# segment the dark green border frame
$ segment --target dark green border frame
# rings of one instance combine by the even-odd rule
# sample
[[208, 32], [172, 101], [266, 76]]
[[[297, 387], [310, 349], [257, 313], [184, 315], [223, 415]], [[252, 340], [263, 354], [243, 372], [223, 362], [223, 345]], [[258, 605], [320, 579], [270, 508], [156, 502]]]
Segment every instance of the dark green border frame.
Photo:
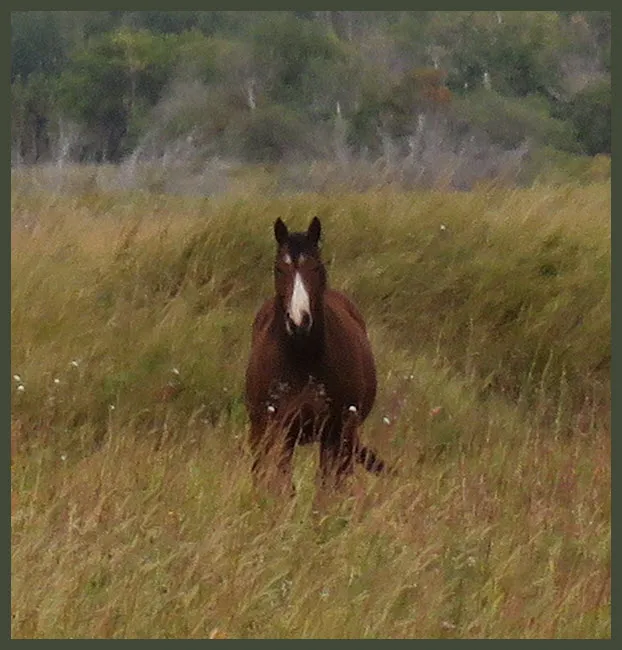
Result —
[[[613, 498], [615, 491], [615, 484], [620, 492], [620, 480], [613, 469], [614, 463], [619, 459], [622, 448], [622, 442], [616, 434], [620, 429], [616, 425], [620, 420], [622, 412], [620, 405], [615, 398], [615, 390], [619, 389], [622, 376], [622, 367], [620, 356], [621, 347], [619, 340], [613, 334], [616, 322], [620, 325], [622, 312], [620, 300], [615, 299], [616, 288], [620, 286], [615, 267], [620, 268], [620, 263], [615, 264], [615, 258], [612, 253], [611, 260], [612, 286], [611, 306], [612, 348], [611, 387], [614, 393], [612, 401], [611, 428], [612, 435], [611, 446], [612, 480], [611, 484], [612, 494], [612, 554], [615, 547], [614, 540], [622, 537], [615, 528], [619, 528], [620, 516], [614, 516], [615, 506], [620, 502]], [[615, 212], [615, 206], [620, 204], [615, 195], [620, 196], [620, 187], [615, 180], [615, 176], [620, 177], [620, 168], [618, 164], [612, 164], [612, 199], [611, 244], [612, 252], [615, 247], [615, 239], [620, 233], [619, 227], [615, 227], [613, 216]], [[613, 569], [612, 577], [611, 637], [617, 638], [622, 636], [622, 623], [619, 616], [614, 616], [615, 588], [615, 569], [619, 567], [619, 563], [612, 562]], [[615, 72], [621, 68], [613, 66], [613, 79], [612, 90], [613, 96], [612, 109], [613, 115], [621, 113], [615, 110], [620, 94], [620, 82], [615, 79]], [[612, 42], [617, 44], [617, 38], [622, 37], [622, 30], [615, 19], [622, 17], [622, 11], [612, 12], [612, 25], [613, 29]], [[614, 140], [612, 151], [619, 150], [622, 132], [613, 118], [612, 123], [612, 136]], [[614, 354], [617, 347], [618, 355]]]

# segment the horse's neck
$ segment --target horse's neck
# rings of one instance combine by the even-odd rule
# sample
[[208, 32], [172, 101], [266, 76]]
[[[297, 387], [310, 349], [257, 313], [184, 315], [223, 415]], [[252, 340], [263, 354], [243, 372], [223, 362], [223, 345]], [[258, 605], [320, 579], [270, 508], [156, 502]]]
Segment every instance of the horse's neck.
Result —
[[324, 337], [324, 330], [323, 326], [319, 328], [315, 322], [313, 328], [308, 336], [303, 339], [298, 340], [292, 339], [286, 334], [286, 344], [285, 348], [291, 360], [302, 366], [311, 367], [317, 364], [323, 356], [325, 344]]
[[324, 355], [325, 343], [325, 328], [323, 308], [318, 315], [314, 315], [313, 320], [313, 325], [310, 333], [306, 337], [298, 339], [292, 339], [286, 330], [284, 323], [284, 315], [277, 310], [275, 314], [279, 337], [283, 343], [282, 349], [293, 364], [301, 368], [312, 368], [320, 362]]

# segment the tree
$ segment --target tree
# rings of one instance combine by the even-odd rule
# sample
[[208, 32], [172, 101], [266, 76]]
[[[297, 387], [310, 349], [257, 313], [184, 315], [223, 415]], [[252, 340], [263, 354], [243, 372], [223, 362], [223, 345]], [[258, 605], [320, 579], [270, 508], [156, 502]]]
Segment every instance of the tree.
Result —
[[[58, 124], [71, 125], [89, 143], [80, 154], [98, 160], [118, 160], [149, 136], [150, 143], [167, 132], [201, 141], [201, 152], [261, 151], [258, 137], [262, 134], [275, 145], [264, 148], [267, 158], [278, 158], [286, 148], [277, 133], [279, 127], [296, 136], [294, 149], [308, 152], [314, 149], [296, 135], [303, 126], [319, 141], [339, 122], [341, 134], [348, 127], [349, 141], [355, 148], [376, 151], [405, 144], [421, 131], [433, 128], [431, 116], [479, 124], [499, 146], [528, 140], [572, 151], [603, 152], [610, 151], [610, 12], [385, 11], [379, 12], [92, 11], [14, 12], [11, 17], [12, 140], [17, 159], [41, 161], [54, 146]], [[242, 134], [248, 146], [232, 147], [235, 132]], [[161, 118], [166, 128], [156, 128], [153, 121]], [[575, 132], [575, 143], [568, 143], [568, 133]], [[162, 115], [151, 110], [159, 105]]]
[[175, 49], [168, 47], [167, 37], [154, 35], [146, 31], [133, 31], [127, 28], [121, 28], [93, 41], [73, 57], [60, 81], [60, 100], [67, 113], [86, 125], [98, 137], [94, 157], [99, 160], [118, 160], [123, 153], [124, 140], [131, 134], [132, 126], [143, 117], [147, 109], [155, 104], [169, 78], [174, 65]]
[[305, 156], [318, 153], [318, 148], [311, 124], [297, 113], [286, 107], [271, 105], [249, 112], [239, 112], [231, 121], [227, 128], [226, 136], [229, 141], [228, 150], [235, 152], [240, 159], [255, 163], [277, 163], [289, 157]]
[[33, 72], [25, 82], [18, 77], [11, 86], [11, 128], [12, 152], [16, 162], [34, 163], [42, 160], [49, 154], [50, 146], [49, 124], [55, 111], [55, 80], [39, 72]]
[[268, 95], [272, 101], [297, 107], [301, 109], [313, 102], [315, 92], [308, 78], [317, 78], [323, 67], [335, 63], [345, 56], [337, 39], [316, 23], [306, 20], [298, 19], [291, 15], [279, 13], [278, 15], [259, 24], [253, 35], [253, 51], [264, 73], [262, 81]]
[[426, 119], [430, 117], [438, 118], [452, 100], [452, 94], [445, 84], [446, 72], [433, 68], [412, 69], [405, 74], [385, 92], [368, 94], [361, 103], [360, 107], [351, 117], [349, 137], [351, 143], [358, 141], [373, 150], [379, 150], [383, 137], [406, 138], [422, 129]]
[[67, 44], [60, 30], [59, 19], [55, 12], [33, 11], [11, 13], [11, 82], [18, 78], [24, 81], [32, 74], [37, 72], [47, 75], [57, 75], [66, 63], [67, 53]]
[[125, 21], [126, 25], [137, 31], [142, 30], [146, 30], [156, 34], [180, 34], [197, 26], [200, 11], [133, 11], [128, 13]]
[[586, 154], [593, 155], [602, 153], [611, 154], [611, 85], [609, 80], [603, 80], [587, 87], [575, 95], [566, 107], [565, 112], [575, 129], [577, 139]]

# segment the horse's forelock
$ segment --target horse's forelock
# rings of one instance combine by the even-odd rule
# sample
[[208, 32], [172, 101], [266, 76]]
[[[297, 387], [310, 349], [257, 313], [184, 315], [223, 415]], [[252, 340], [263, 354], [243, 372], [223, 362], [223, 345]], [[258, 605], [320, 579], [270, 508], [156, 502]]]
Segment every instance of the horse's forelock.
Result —
[[297, 259], [301, 255], [306, 255], [320, 259], [319, 258], [319, 251], [318, 247], [310, 242], [307, 237], [306, 233], [301, 233], [297, 232], [295, 233], [290, 233], [285, 245], [289, 254], [290, 254], [293, 259]]

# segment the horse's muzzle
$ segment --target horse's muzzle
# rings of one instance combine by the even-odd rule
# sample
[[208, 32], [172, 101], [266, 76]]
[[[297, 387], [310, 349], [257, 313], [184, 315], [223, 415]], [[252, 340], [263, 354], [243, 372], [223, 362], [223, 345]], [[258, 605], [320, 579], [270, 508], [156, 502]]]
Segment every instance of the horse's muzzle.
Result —
[[286, 328], [289, 335], [297, 337], [305, 336], [310, 333], [313, 321], [311, 315], [305, 312], [302, 316], [300, 323], [296, 323], [288, 313], [286, 316]]

